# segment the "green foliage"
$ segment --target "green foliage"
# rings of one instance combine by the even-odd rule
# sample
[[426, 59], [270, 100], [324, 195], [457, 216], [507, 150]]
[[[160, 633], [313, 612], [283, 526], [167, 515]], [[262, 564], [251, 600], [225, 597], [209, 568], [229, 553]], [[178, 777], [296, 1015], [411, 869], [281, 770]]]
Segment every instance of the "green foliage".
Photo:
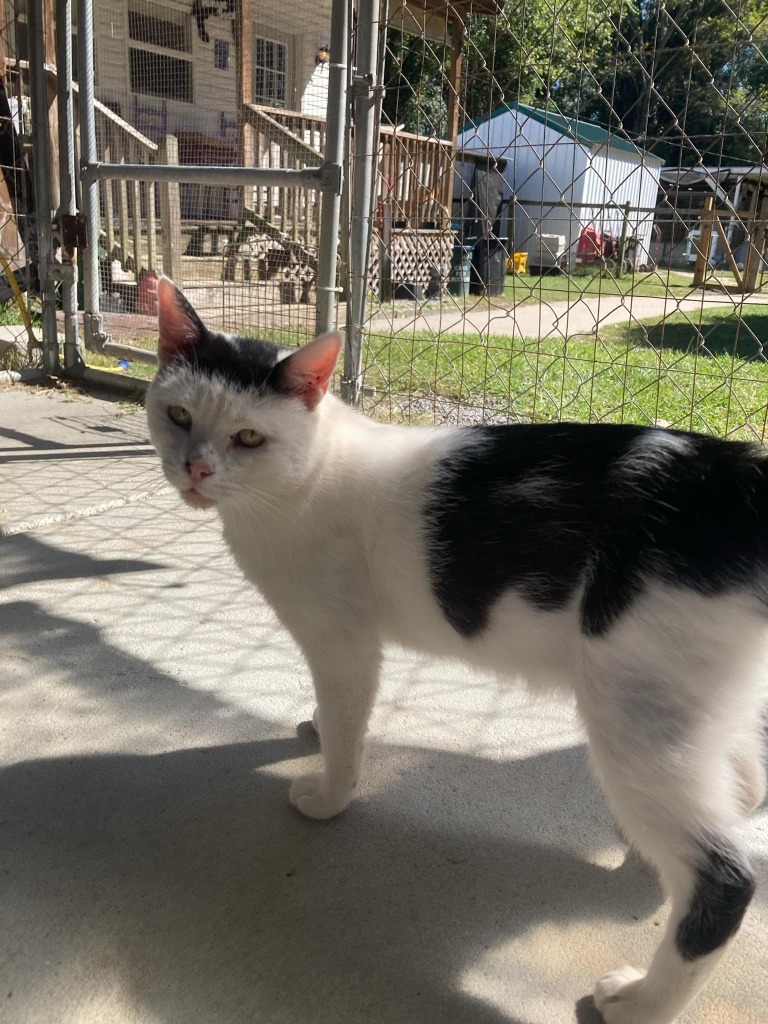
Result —
[[[673, 164], [760, 162], [768, 158], [768, 7], [765, 0], [507, 0], [499, 17], [467, 18], [461, 95], [462, 121], [480, 120], [505, 102], [522, 101], [593, 121], [605, 127], [626, 132], [637, 143]], [[446, 132], [450, 46], [393, 31], [388, 34], [384, 110], [387, 120], [417, 132], [442, 135]]]

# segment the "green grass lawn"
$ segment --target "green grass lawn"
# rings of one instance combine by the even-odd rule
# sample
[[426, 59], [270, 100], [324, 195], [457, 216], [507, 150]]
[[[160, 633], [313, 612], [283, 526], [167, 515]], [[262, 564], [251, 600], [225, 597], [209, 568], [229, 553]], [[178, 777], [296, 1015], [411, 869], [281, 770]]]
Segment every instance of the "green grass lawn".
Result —
[[[752, 439], [765, 436], [768, 413], [768, 363], [762, 349], [768, 350], [768, 305], [743, 306], [741, 318], [724, 308], [697, 310], [695, 317], [677, 313], [660, 323], [621, 324], [603, 328], [599, 337], [579, 337], [563, 341], [551, 338], [542, 341], [496, 336], [476, 340], [458, 335], [434, 336], [424, 331], [407, 336], [371, 335], [367, 340], [364, 355], [365, 384], [375, 386], [378, 394], [440, 396], [463, 404], [484, 406], [491, 412], [514, 419], [543, 422], [558, 420], [652, 423], [662, 420], [678, 428]], [[155, 374], [153, 365], [132, 362], [125, 375], [150, 378]], [[115, 359], [88, 353], [88, 364], [115, 369]], [[138, 347], [155, 348], [155, 339], [135, 341]]]
[[600, 295], [619, 295], [628, 294], [645, 297], [662, 297], [668, 294], [678, 297], [687, 295], [692, 289], [692, 274], [678, 273], [666, 270], [632, 274], [617, 278], [586, 270], [572, 274], [518, 275], [507, 275], [504, 296], [505, 300], [525, 304], [544, 301], [548, 302], [574, 300], [581, 296], [596, 297]]
[[751, 307], [741, 322], [726, 310], [704, 310], [693, 327], [681, 313], [667, 319], [663, 325], [620, 325], [602, 330], [600, 337], [581, 337], [563, 341], [491, 337], [474, 341], [458, 336], [433, 337], [421, 332], [406, 338], [370, 337], [365, 355], [365, 382], [386, 393], [445, 396], [463, 404], [478, 404], [513, 419], [544, 422], [554, 420], [654, 423], [661, 420], [681, 429], [691, 429], [727, 436], [751, 438], [764, 437], [768, 412], [768, 364], [762, 354], [761, 338], [768, 348], [768, 305]]

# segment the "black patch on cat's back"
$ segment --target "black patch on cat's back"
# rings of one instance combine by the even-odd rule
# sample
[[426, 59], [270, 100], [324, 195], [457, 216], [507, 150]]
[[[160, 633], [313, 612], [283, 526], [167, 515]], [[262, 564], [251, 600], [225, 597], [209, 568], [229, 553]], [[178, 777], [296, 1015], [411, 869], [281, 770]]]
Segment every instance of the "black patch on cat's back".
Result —
[[549, 424], [466, 428], [464, 441], [439, 461], [423, 505], [429, 567], [434, 593], [448, 621], [464, 636], [476, 635], [487, 626], [491, 609], [500, 596], [511, 589], [540, 610], [562, 609], [581, 589], [580, 618], [583, 633], [603, 636], [651, 578], [711, 595], [748, 584], [768, 604], [758, 581], [768, 579], [768, 459], [760, 446], [671, 431], [627, 425]]
[[[424, 508], [432, 586], [447, 618], [458, 632], [469, 637], [485, 628], [493, 604], [506, 591], [514, 588], [535, 606], [548, 610], [563, 608], [580, 584], [590, 559], [589, 485], [594, 483], [598, 460], [586, 467], [583, 447], [575, 444], [579, 430], [569, 425], [524, 426], [467, 428], [465, 443], [441, 461]], [[635, 432], [608, 437], [611, 460], [629, 443]]]
[[704, 862], [697, 871], [694, 889], [688, 910], [677, 929], [676, 944], [681, 957], [688, 961], [710, 954], [726, 943], [737, 931], [755, 891], [755, 881], [753, 873], [728, 841], [721, 841], [706, 848]]
[[226, 335], [205, 329], [195, 345], [186, 352], [178, 355], [170, 365], [181, 362], [188, 365], [197, 372], [210, 377], [217, 376], [224, 378], [229, 383], [239, 388], [261, 390], [268, 388], [277, 390], [277, 375], [274, 369], [284, 356], [284, 350], [275, 344], [260, 340]]

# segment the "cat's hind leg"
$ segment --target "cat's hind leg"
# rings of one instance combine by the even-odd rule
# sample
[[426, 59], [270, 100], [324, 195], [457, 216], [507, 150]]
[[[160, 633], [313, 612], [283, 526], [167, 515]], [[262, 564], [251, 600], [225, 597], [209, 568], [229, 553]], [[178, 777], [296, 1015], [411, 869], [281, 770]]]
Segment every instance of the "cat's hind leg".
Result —
[[696, 708], [668, 695], [674, 680], [650, 679], [628, 673], [612, 688], [598, 684], [592, 696], [579, 702], [588, 730], [593, 761], [611, 805], [628, 839], [658, 870], [672, 908], [664, 937], [646, 972], [625, 966], [602, 977], [594, 992], [595, 1003], [608, 1024], [671, 1024], [703, 988], [739, 927], [754, 892], [754, 877], [734, 829], [743, 808], [728, 741], [712, 725], [711, 708]]

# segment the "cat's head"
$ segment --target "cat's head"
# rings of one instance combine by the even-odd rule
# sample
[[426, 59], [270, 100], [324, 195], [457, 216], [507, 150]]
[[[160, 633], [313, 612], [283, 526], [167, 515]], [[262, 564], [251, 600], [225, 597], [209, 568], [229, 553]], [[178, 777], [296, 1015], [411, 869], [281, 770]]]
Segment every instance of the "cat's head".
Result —
[[305, 483], [315, 463], [322, 404], [343, 343], [339, 333], [326, 333], [299, 349], [291, 350], [266, 342], [223, 334], [207, 329], [181, 292], [165, 277], [158, 282], [159, 317], [158, 372], [147, 394], [147, 410], [150, 432], [166, 476], [188, 504], [197, 507], [210, 507], [261, 494], [289, 494]]

